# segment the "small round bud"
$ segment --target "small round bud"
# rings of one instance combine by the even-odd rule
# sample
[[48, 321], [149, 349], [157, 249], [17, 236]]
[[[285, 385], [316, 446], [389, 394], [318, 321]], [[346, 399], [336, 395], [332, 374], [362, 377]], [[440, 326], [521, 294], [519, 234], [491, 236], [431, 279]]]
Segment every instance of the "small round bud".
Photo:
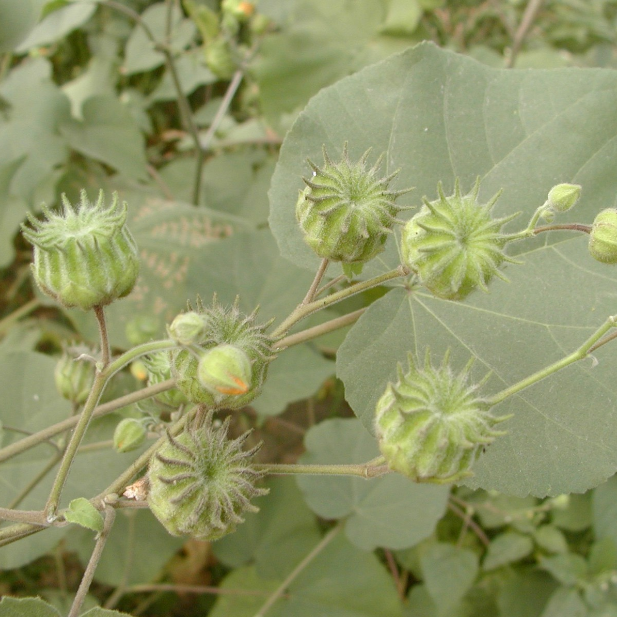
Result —
[[[201, 403], [210, 407], [238, 409], [246, 405], [260, 393], [267, 374], [268, 365], [275, 357], [272, 351], [273, 341], [265, 332], [266, 325], [255, 325], [255, 313], [248, 316], [241, 314], [236, 303], [230, 308], [225, 308], [217, 304], [216, 299], [211, 308], [205, 308], [199, 301], [198, 310], [206, 325], [201, 346], [205, 352], [219, 348], [213, 355], [207, 356], [203, 363], [194, 355], [193, 350], [183, 349], [172, 353], [172, 369], [178, 389], [193, 403]], [[241, 383], [235, 382], [233, 378], [237, 378]], [[225, 374], [229, 368], [230, 375]]]
[[54, 375], [56, 387], [59, 393], [66, 399], [78, 405], [84, 404], [91, 390], [95, 375], [95, 369], [94, 364], [84, 359], [78, 359], [82, 354], [89, 355], [93, 352], [84, 346], [75, 346], [71, 347], [67, 347], [56, 364]]
[[[149, 386], [157, 384], [172, 378], [171, 357], [169, 352], [162, 351], [144, 356], [142, 361], [147, 374], [147, 382]], [[173, 388], [155, 396], [154, 400], [167, 406], [177, 408], [186, 403], [187, 399], [183, 393], [177, 388]]]
[[142, 421], [134, 418], [125, 418], [119, 422], [114, 432], [113, 439], [113, 445], [115, 450], [120, 453], [129, 452], [138, 448], [146, 441], [147, 431]]
[[314, 175], [309, 179], [303, 179], [307, 186], [299, 195], [296, 207], [296, 217], [304, 233], [305, 241], [319, 257], [346, 263], [364, 263], [383, 251], [388, 235], [398, 221], [395, 216], [404, 208], [394, 204], [396, 198], [412, 189], [396, 191], [388, 190], [389, 184], [398, 172], [379, 179], [377, 173], [383, 159], [383, 154], [372, 167], [367, 170], [366, 165], [370, 150], [366, 151], [357, 164], [350, 161], [345, 143], [341, 162], [333, 163], [323, 146], [324, 164], [321, 168], [308, 160]]
[[235, 61], [231, 50], [227, 41], [221, 36], [206, 42], [204, 49], [204, 54], [206, 65], [215, 76], [221, 79], [226, 80], [230, 79], [237, 69], [237, 65]]
[[609, 208], [600, 212], [594, 220], [590, 234], [588, 249], [592, 257], [598, 261], [609, 264], [613, 264], [617, 263], [617, 209], [613, 208]]
[[168, 329], [168, 333], [171, 339], [180, 345], [190, 345], [194, 343], [200, 343], [206, 328], [205, 327], [204, 316], [194, 311], [189, 311], [175, 317]]
[[62, 196], [63, 212], [60, 216], [43, 207], [47, 220], [41, 222], [32, 216], [28, 216], [32, 229], [22, 225], [23, 236], [34, 245], [34, 262], [32, 268], [35, 280], [42, 291], [62, 304], [65, 308], [78, 307], [86, 311], [96, 306], [104, 306], [130, 293], [137, 279], [139, 266], [136, 244], [126, 225], [127, 204], [118, 205], [118, 197], [115, 193], [110, 207], [104, 206], [104, 195], [102, 190], [95, 205], [89, 202], [86, 192], [82, 190], [80, 206], [76, 211], [66, 197]]
[[246, 353], [236, 346], [228, 344], [222, 344], [210, 349], [204, 353], [199, 362], [197, 372], [197, 376], [202, 386], [209, 390], [214, 395], [229, 395], [234, 396], [245, 394], [249, 390], [252, 376], [251, 363]]
[[555, 186], [549, 191], [547, 201], [549, 206], [556, 212], [565, 212], [571, 209], [579, 200], [581, 195], [582, 187], [579, 185], [563, 183]]
[[457, 179], [454, 194], [446, 197], [440, 183], [438, 187], [439, 199], [432, 202], [425, 198], [423, 207], [404, 227], [402, 235], [402, 255], [404, 263], [419, 276], [420, 282], [436, 296], [451, 300], [462, 300], [477, 288], [488, 291], [487, 285], [494, 276], [505, 279], [498, 269], [504, 261], [515, 262], [502, 251], [509, 238], [500, 232], [502, 226], [517, 215], [493, 220], [490, 213], [499, 196], [499, 192], [485, 206], [477, 203], [479, 178], [471, 192], [463, 196]]
[[215, 540], [235, 530], [237, 524], [243, 522], [242, 514], [259, 510], [249, 502], [254, 497], [266, 494], [266, 490], [253, 486], [261, 476], [249, 463], [260, 446], [247, 451], [241, 450], [249, 432], [232, 441], [227, 438], [230, 417], [217, 429], [212, 422], [213, 411], [209, 411], [204, 426], [187, 430], [175, 438], [168, 433], [167, 441], [151, 459], [148, 475], [150, 485], [148, 499], [150, 510], [172, 535], [179, 536], [187, 535], [200, 540]]
[[156, 317], [149, 315], [138, 315], [127, 322], [125, 329], [125, 335], [131, 345], [137, 346], [155, 339], [159, 333], [160, 329], [160, 322]]
[[409, 357], [410, 370], [405, 374], [400, 366], [397, 384], [390, 384], [376, 405], [375, 427], [380, 449], [390, 468], [403, 474], [418, 482], [448, 483], [457, 481], [471, 475], [471, 467], [482, 451], [483, 447], [493, 442], [496, 437], [506, 433], [492, 429], [496, 424], [508, 418], [494, 418], [485, 402], [476, 396], [476, 391], [483, 384], [467, 385], [471, 362], [460, 375], [454, 375], [448, 365], [448, 354], [440, 367], [434, 368], [427, 353], [424, 369], [417, 368]]

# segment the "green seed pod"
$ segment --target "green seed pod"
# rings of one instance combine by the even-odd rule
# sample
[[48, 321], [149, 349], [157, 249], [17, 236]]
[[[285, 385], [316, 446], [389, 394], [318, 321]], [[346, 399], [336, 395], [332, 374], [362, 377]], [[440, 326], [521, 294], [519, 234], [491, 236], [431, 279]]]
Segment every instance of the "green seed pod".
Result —
[[81, 194], [81, 204], [76, 211], [63, 194], [63, 215], [58, 215], [43, 207], [47, 220], [42, 222], [28, 214], [32, 229], [22, 225], [24, 237], [34, 245], [34, 263], [32, 267], [35, 280], [42, 291], [62, 304], [65, 308], [76, 307], [87, 310], [97, 306], [104, 306], [130, 293], [137, 279], [139, 268], [137, 247], [125, 223], [127, 214], [127, 204], [118, 205], [118, 195], [114, 194], [111, 206], [105, 208], [103, 190], [95, 204], [89, 203], [85, 189]]
[[273, 353], [273, 340], [264, 332], [269, 324], [255, 325], [255, 312], [248, 316], [240, 313], [237, 302], [230, 308], [221, 307], [215, 300], [211, 307], [206, 308], [198, 301], [197, 312], [203, 316], [206, 327], [200, 348], [207, 350], [223, 345], [231, 345], [243, 352], [250, 362], [249, 390], [242, 394], [234, 393], [225, 394], [219, 391], [213, 393], [210, 387], [205, 387], [201, 382], [198, 374], [200, 358], [196, 357], [193, 350], [179, 350], [172, 353], [172, 371], [178, 387], [191, 402], [204, 404], [209, 407], [238, 409], [246, 405], [260, 393], [267, 374], [268, 365], [276, 357]]
[[471, 361], [462, 373], [454, 375], [448, 365], [448, 353], [440, 367], [433, 367], [427, 352], [424, 369], [418, 369], [409, 356], [410, 370], [404, 374], [400, 364], [397, 384], [389, 384], [376, 406], [375, 427], [380, 449], [390, 468], [403, 474], [418, 482], [448, 483], [455, 482], [472, 475], [470, 469], [484, 447], [505, 433], [492, 428], [508, 418], [491, 416], [488, 405], [475, 394], [482, 384], [468, 385], [468, 377], [471, 366]]
[[206, 325], [204, 321], [204, 316], [194, 311], [189, 311], [176, 316], [167, 330], [170, 338], [180, 345], [188, 345], [202, 342], [202, 338], [206, 330]]
[[259, 510], [249, 502], [254, 497], [266, 494], [266, 490], [253, 486], [262, 475], [252, 468], [250, 461], [260, 446], [244, 452], [242, 447], [248, 436], [248, 432], [233, 441], [227, 438], [230, 417], [217, 429], [212, 423], [213, 412], [209, 411], [203, 427], [188, 430], [176, 437], [168, 436], [167, 441], [151, 459], [148, 475], [150, 485], [148, 499], [150, 510], [170, 533], [177, 536], [187, 535], [200, 540], [215, 540], [234, 531], [237, 524], [243, 522], [242, 514]]
[[237, 65], [234, 59], [232, 52], [228, 43], [222, 35], [207, 42], [204, 47], [204, 55], [206, 63], [211, 72], [217, 77], [224, 80], [230, 79], [237, 69]]
[[245, 394], [249, 391], [252, 375], [251, 363], [246, 353], [238, 347], [228, 344], [221, 344], [206, 351], [201, 358], [198, 365], [197, 376], [201, 385], [212, 393], [215, 397], [236, 396]]
[[129, 452], [138, 448], [146, 441], [147, 431], [142, 421], [135, 418], [125, 418], [118, 423], [114, 432], [113, 439], [113, 445], [115, 450], [120, 453], [124, 453]]
[[82, 359], [77, 359], [82, 355], [91, 355], [93, 351], [84, 346], [72, 346], [65, 349], [62, 355], [56, 364], [54, 374], [55, 384], [58, 391], [64, 398], [76, 404], [80, 405], [85, 402], [91, 390], [95, 375], [95, 369], [94, 364]]
[[579, 200], [581, 195], [582, 187], [579, 185], [563, 183], [555, 186], [549, 191], [547, 202], [550, 207], [556, 212], [565, 212], [571, 209]]
[[364, 263], [383, 251], [388, 235], [398, 221], [395, 216], [405, 208], [395, 205], [395, 199], [412, 189], [394, 191], [388, 189], [388, 185], [399, 171], [382, 178], [376, 177], [383, 158], [382, 154], [372, 168], [366, 169], [366, 163], [371, 149], [366, 151], [357, 163], [351, 164], [345, 142], [342, 159], [339, 163], [333, 163], [323, 146], [324, 164], [322, 168], [307, 160], [313, 171], [312, 179], [303, 179], [307, 186], [299, 195], [296, 207], [296, 217], [304, 233], [306, 242], [319, 257], [346, 263]]
[[494, 220], [490, 213], [499, 196], [499, 192], [485, 205], [478, 205], [479, 178], [469, 194], [462, 196], [457, 179], [454, 194], [446, 198], [440, 183], [438, 187], [439, 199], [431, 202], [424, 198], [424, 206], [404, 227], [402, 237], [402, 254], [404, 263], [419, 276], [420, 282], [436, 296], [451, 300], [461, 300], [478, 287], [485, 291], [493, 275], [506, 280], [498, 269], [505, 261], [517, 263], [502, 251], [508, 240], [508, 236], [499, 232], [503, 225], [513, 219], [517, 214]]
[[590, 234], [588, 249], [592, 257], [598, 261], [608, 264], [613, 264], [617, 263], [617, 209], [613, 208], [609, 208], [600, 212], [594, 220]]
[[[171, 355], [169, 352], [162, 351], [142, 357], [142, 361], [147, 373], [147, 382], [149, 386], [157, 384], [172, 378]], [[155, 396], [154, 399], [160, 403], [170, 407], [177, 408], [181, 405], [188, 402], [184, 394], [178, 388], [173, 388]]]

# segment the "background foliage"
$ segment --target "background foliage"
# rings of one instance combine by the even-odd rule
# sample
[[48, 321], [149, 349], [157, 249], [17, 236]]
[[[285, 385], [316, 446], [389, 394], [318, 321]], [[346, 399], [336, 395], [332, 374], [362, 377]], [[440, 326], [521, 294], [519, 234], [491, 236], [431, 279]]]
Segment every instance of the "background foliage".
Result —
[[[143, 270], [135, 291], [108, 311], [111, 341], [117, 351], [128, 348], [127, 329], [149, 319], [152, 338], [164, 336], [166, 323], [198, 295], [231, 303], [239, 294], [241, 310], [280, 322], [303, 298], [319, 262], [300, 238], [293, 207], [310, 159], [320, 162], [322, 143], [335, 158], [347, 140], [353, 159], [372, 146], [371, 161], [385, 151], [384, 172], [401, 168], [394, 188], [416, 187], [403, 201], [417, 207], [423, 194], [434, 199], [438, 180], [451, 192], [456, 176], [466, 191], [480, 175], [482, 200], [503, 189], [494, 213], [523, 212], [510, 228], [519, 229], [558, 181], [582, 184], [583, 199], [565, 221], [590, 223], [597, 210], [616, 204], [617, 4], [614, 0], [522, 2], [415, 0], [261, 0], [234, 38], [240, 71], [222, 76], [206, 60], [208, 38], [186, 2], [0, 0], [0, 310], [0, 387], [5, 403], [0, 416], [1, 447], [68, 417], [72, 411], [53, 386], [54, 357], [67, 339], [97, 340], [93, 315], [60, 309], [38, 294], [29, 283], [30, 250], [17, 232], [26, 212], [57, 203], [62, 192], [74, 201], [84, 186], [93, 198], [101, 187], [129, 202], [130, 227], [140, 248]], [[577, 364], [503, 403], [497, 413], [514, 413], [506, 436], [493, 444], [475, 467], [476, 476], [457, 487], [415, 485], [395, 473], [368, 482], [355, 478], [269, 479], [270, 493], [237, 532], [211, 545], [170, 537], [148, 511], [119, 513], [83, 614], [106, 615], [114, 608], [138, 615], [270, 615], [555, 617], [617, 615], [617, 510], [614, 350], [609, 344], [596, 353], [597, 366]], [[613, 310], [615, 271], [590, 259], [581, 237], [554, 232], [516, 246], [522, 265], [510, 265], [488, 294], [475, 293], [462, 305], [440, 300], [419, 289], [381, 288], [328, 310], [329, 317], [369, 306], [355, 326], [290, 349], [272, 368], [263, 395], [234, 418], [237, 432], [253, 426], [264, 462], [364, 463], [378, 454], [371, 434], [373, 405], [409, 351], [422, 358], [426, 345], [437, 359], [450, 347], [455, 367], [476, 356], [474, 377], [493, 371], [486, 392], [496, 392], [575, 349]], [[93, 531], [67, 525], [0, 548], [0, 614], [65, 615], [92, 549]], [[94, 423], [70, 478], [63, 501], [99, 492], [140, 453], [116, 454], [109, 443], [118, 420], [136, 411], [128, 408]], [[57, 445], [45, 443], [2, 464], [0, 505], [39, 510], [52, 482]], [[399, 264], [395, 236], [383, 254], [364, 269], [363, 278], [384, 272]], [[109, 399], [134, 390], [140, 381], [129, 372], [116, 377]], [[196, 2], [222, 14], [218, 1]]]

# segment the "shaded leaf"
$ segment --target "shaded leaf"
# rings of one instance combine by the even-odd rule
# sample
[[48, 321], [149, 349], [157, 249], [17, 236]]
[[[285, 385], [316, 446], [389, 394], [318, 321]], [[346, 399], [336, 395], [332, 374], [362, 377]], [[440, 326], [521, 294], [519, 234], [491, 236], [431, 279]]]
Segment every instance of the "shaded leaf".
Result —
[[60, 617], [60, 613], [52, 606], [39, 598], [19, 598], [3, 597], [0, 601], [0, 617]]
[[501, 588], [498, 593], [499, 617], [540, 617], [549, 599], [558, 586], [549, 575], [537, 569], [527, 568], [511, 576]]
[[71, 501], [67, 509], [64, 514], [66, 520], [71, 523], [74, 523], [88, 529], [98, 532], [103, 531], [104, 519], [100, 512], [85, 498], [78, 498]]
[[539, 563], [540, 567], [548, 572], [558, 581], [563, 585], [568, 586], [573, 586], [587, 575], [587, 564], [584, 558], [577, 554], [573, 553], [564, 553], [562, 554], [541, 558]]
[[555, 592], [550, 598], [548, 603], [542, 613], [541, 617], [587, 617], [588, 613], [587, 609], [577, 589], [559, 588]]
[[495, 537], [491, 542], [489, 546], [483, 562], [483, 570], [488, 571], [519, 560], [529, 555], [533, 550], [533, 542], [529, 537], [515, 532], [505, 532]]

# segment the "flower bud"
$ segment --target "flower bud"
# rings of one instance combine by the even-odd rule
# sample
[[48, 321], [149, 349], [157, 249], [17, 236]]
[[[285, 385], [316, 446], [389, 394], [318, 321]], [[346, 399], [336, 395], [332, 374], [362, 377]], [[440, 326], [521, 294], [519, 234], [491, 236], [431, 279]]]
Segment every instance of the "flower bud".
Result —
[[119, 422], [114, 432], [113, 441], [113, 445], [115, 450], [120, 453], [129, 452], [138, 448], [146, 441], [147, 431], [142, 421], [134, 418], [125, 418]]
[[250, 501], [254, 497], [266, 494], [266, 490], [253, 486], [261, 476], [249, 463], [260, 446], [244, 452], [242, 447], [248, 436], [248, 432], [233, 441], [227, 438], [230, 417], [217, 429], [212, 423], [213, 412], [209, 411], [203, 427], [189, 429], [176, 437], [167, 434], [167, 441], [151, 459], [148, 475], [150, 485], [148, 497], [149, 508], [170, 534], [177, 536], [185, 535], [201, 540], [215, 540], [235, 530], [237, 524], [243, 522], [242, 513], [259, 511]]
[[47, 221], [40, 221], [28, 214], [28, 219], [32, 227], [22, 226], [24, 237], [34, 245], [34, 262], [32, 268], [35, 280], [42, 291], [62, 304], [65, 308], [78, 307], [86, 311], [95, 306], [104, 306], [130, 293], [137, 279], [139, 268], [136, 243], [125, 224], [127, 213], [126, 203], [118, 205], [118, 197], [115, 193], [110, 207], [104, 207], [104, 195], [102, 190], [96, 204], [89, 203], [85, 189], [81, 194], [81, 204], [76, 211], [63, 194], [62, 201], [64, 206], [62, 215], [58, 215], [43, 207]]
[[83, 359], [78, 359], [81, 354], [91, 355], [91, 350], [84, 346], [67, 347], [56, 364], [54, 375], [56, 387], [61, 396], [75, 404], [80, 405], [85, 402], [91, 390], [95, 375], [95, 369], [94, 364]]
[[201, 403], [210, 407], [238, 409], [246, 405], [260, 393], [267, 374], [268, 365], [275, 357], [272, 351], [273, 341], [265, 332], [267, 325], [255, 325], [255, 313], [248, 316], [241, 314], [236, 303], [230, 308], [225, 308], [217, 304], [215, 300], [211, 308], [205, 308], [199, 301], [198, 310], [206, 325], [202, 338], [201, 348], [206, 352], [219, 348], [216, 352], [197, 359], [193, 350], [183, 349], [172, 353], [172, 371], [179, 389], [193, 403]]
[[609, 208], [602, 211], [596, 216], [591, 229], [588, 248], [591, 255], [594, 259], [603, 263], [612, 264], [617, 263], [617, 209], [613, 208]]
[[168, 329], [168, 333], [171, 339], [180, 345], [189, 345], [195, 343], [199, 344], [205, 331], [204, 316], [194, 311], [189, 311], [175, 317]]
[[202, 386], [210, 391], [216, 396], [221, 394], [235, 396], [243, 394], [249, 391], [252, 375], [251, 364], [247, 354], [241, 349], [231, 344], [221, 344], [205, 352], [199, 362], [197, 372], [198, 379]]
[[565, 212], [571, 209], [579, 200], [581, 195], [582, 187], [579, 185], [563, 183], [555, 186], [549, 191], [547, 201], [549, 206], [556, 212]]
[[[148, 386], [157, 384], [172, 378], [171, 357], [169, 352], [162, 351], [143, 356], [142, 361], [147, 373]], [[176, 388], [172, 388], [155, 396], [154, 400], [167, 406], [177, 408], [187, 402], [187, 399], [181, 391]]]
[[506, 433], [492, 429], [496, 424], [508, 418], [491, 416], [488, 405], [475, 394], [482, 384], [468, 385], [468, 377], [471, 366], [471, 361], [462, 373], [454, 375], [448, 365], [448, 353], [440, 367], [433, 367], [427, 352], [424, 369], [418, 369], [409, 356], [410, 370], [405, 374], [400, 366], [397, 384], [389, 384], [376, 406], [375, 427], [380, 449], [390, 468], [403, 474], [418, 482], [448, 483], [458, 481], [471, 475], [471, 467], [482, 451], [483, 447], [493, 442], [496, 437]]
[[345, 142], [342, 159], [339, 163], [333, 163], [323, 146], [324, 164], [321, 168], [308, 160], [313, 172], [311, 179], [303, 179], [307, 186], [299, 195], [296, 207], [297, 219], [304, 233], [306, 242], [319, 257], [346, 263], [364, 263], [383, 251], [386, 240], [394, 225], [400, 222], [395, 217], [403, 208], [394, 204], [396, 198], [412, 189], [393, 191], [387, 188], [398, 171], [382, 178], [376, 177], [383, 158], [383, 154], [371, 169], [366, 169], [370, 148], [357, 163], [351, 163]]
[[405, 225], [402, 236], [402, 254], [404, 263], [419, 276], [420, 282], [436, 296], [451, 300], [461, 300], [478, 287], [485, 291], [490, 280], [495, 276], [505, 279], [498, 269], [504, 261], [517, 263], [502, 251], [509, 237], [499, 232], [503, 225], [514, 218], [517, 214], [494, 220], [490, 213], [499, 196], [499, 192], [485, 205], [478, 205], [479, 178], [471, 192], [463, 197], [457, 179], [454, 194], [446, 197], [440, 183], [438, 187], [439, 199], [431, 202], [424, 198], [424, 207]]

